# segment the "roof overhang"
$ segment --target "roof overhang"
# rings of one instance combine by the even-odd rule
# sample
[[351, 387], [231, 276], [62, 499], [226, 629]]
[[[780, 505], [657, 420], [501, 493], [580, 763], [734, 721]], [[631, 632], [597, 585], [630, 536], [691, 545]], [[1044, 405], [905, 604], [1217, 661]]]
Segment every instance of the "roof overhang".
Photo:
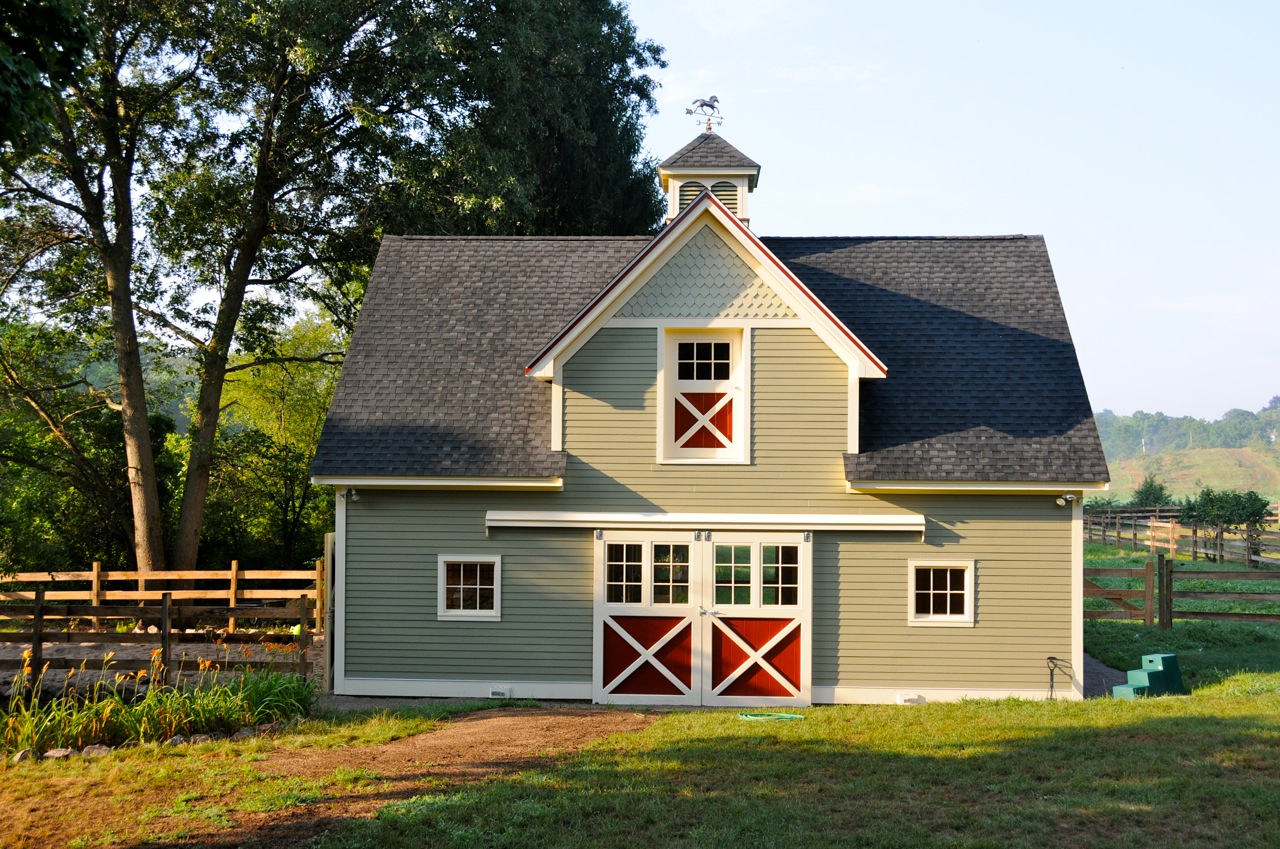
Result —
[[743, 167], [737, 168], [715, 167], [699, 167], [667, 169], [659, 166], [658, 171], [663, 192], [669, 191], [669, 182], [672, 177], [688, 178], [728, 176], [745, 176], [748, 181], [748, 191], [753, 192], [758, 183], [760, 168]]
[[709, 530], [723, 531], [748, 530], [925, 532], [924, 515], [912, 513], [890, 514], [755, 514], [521, 511], [491, 511], [485, 514], [486, 529], [508, 527], [533, 528]]
[[526, 365], [526, 374], [545, 380], [553, 380], [556, 358], [570, 355], [596, 332], [625, 301], [635, 285], [647, 280], [666, 258], [704, 223], [711, 221], [740, 246], [750, 266], [767, 281], [771, 282], [779, 295], [830, 348], [862, 378], [884, 378], [888, 369], [826, 305], [731, 212], [710, 191], [704, 191], [683, 210]]
[[562, 477], [524, 477], [428, 476], [416, 477], [352, 475], [316, 475], [311, 477], [311, 482], [316, 485], [342, 487], [356, 487], [374, 489], [420, 490], [425, 489], [470, 490], [496, 490], [556, 491], [564, 489], [564, 482]]
[[1108, 482], [1076, 482], [978, 481], [846, 481], [846, 492], [852, 494], [902, 494], [925, 493], [954, 494], [1057, 494], [1075, 492], [1100, 492], [1109, 490]]

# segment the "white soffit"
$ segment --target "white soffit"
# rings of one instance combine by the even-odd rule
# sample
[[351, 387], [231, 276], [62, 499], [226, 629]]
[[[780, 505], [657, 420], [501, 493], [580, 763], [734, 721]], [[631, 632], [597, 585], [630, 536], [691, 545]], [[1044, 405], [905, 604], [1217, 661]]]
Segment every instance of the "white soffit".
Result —
[[488, 511], [485, 518], [486, 530], [497, 527], [524, 527], [614, 529], [716, 530], [721, 531], [752, 530], [839, 531], [895, 531], [923, 533], [925, 529], [924, 515], [911, 513], [877, 514], [746, 514], [522, 511]]

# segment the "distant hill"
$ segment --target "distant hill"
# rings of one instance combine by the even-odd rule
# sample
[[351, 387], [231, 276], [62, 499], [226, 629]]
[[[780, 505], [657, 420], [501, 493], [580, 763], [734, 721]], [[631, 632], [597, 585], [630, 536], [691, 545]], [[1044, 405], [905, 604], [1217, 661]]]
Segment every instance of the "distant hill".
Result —
[[1254, 490], [1271, 499], [1280, 498], [1280, 396], [1275, 396], [1261, 411], [1231, 410], [1215, 421], [1140, 411], [1125, 417], [1106, 409], [1095, 415], [1112, 479], [1111, 493], [1123, 501], [1138, 487], [1145, 475], [1153, 474], [1179, 497], [1194, 495], [1204, 488]]
[[1254, 490], [1269, 500], [1280, 500], [1280, 452], [1273, 448], [1211, 448], [1188, 450], [1167, 450], [1158, 454], [1108, 462], [1112, 480], [1110, 493], [1125, 501], [1148, 474], [1153, 474], [1179, 498], [1196, 495], [1202, 488]]

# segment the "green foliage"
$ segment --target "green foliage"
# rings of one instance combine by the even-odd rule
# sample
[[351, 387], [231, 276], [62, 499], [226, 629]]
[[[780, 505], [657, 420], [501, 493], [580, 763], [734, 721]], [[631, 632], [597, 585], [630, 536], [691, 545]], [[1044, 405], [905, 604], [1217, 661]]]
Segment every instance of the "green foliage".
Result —
[[1154, 475], [1147, 475], [1143, 480], [1141, 484], [1128, 501], [1128, 506], [1139, 507], [1153, 507], [1169, 505], [1174, 503], [1174, 498], [1167, 486]]
[[1230, 410], [1218, 421], [1209, 421], [1192, 417], [1171, 417], [1161, 413], [1136, 412], [1130, 416], [1120, 416], [1109, 410], [1098, 411], [1095, 418], [1106, 455], [1111, 463], [1143, 456], [1155, 456], [1167, 451], [1209, 448], [1238, 448], [1245, 447], [1268, 448], [1273, 444], [1272, 434], [1280, 425], [1280, 408], [1269, 405], [1257, 413], [1241, 409]]
[[1189, 499], [1184, 503], [1180, 521], [1187, 524], [1197, 522], [1203, 525], [1238, 528], [1260, 524], [1268, 519], [1271, 515], [1269, 502], [1255, 491], [1240, 492], [1232, 490], [1216, 491], [1211, 488], [1205, 488], [1193, 499]]
[[6, 144], [21, 148], [31, 147], [48, 140], [47, 126], [54, 118], [53, 99], [74, 81], [93, 39], [92, 31], [81, 4], [75, 0], [10, 0], [0, 7], [0, 147]]
[[[114, 682], [100, 678], [75, 695], [51, 700], [38, 698], [45, 673], [40, 673], [33, 685], [21, 675], [15, 677], [7, 709], [0, 716], [0, 750], [11, 751], [29, 747], [42, 751], [59, 747], [81, 748], [94, 742], [114, 746], [127, 742], [159, 742], [177, 735], [218, 732], [230, 733], [242, 727], [305, 716], [315, 701], [318, 689], [313, 681], [299, 676], [267, 670], [248, 670], [242, 673], [205, 673], [194, 688], [162, 686], [156, 678], [159, 668], [153, 663], [152, 684], [141, 699], [131, 699], [122, 685], [129, 679], [118, 674]], [[76, 669], [66, 676], [68, 688], [76, 686]], [[95, 675], [80, 669], [79, 676]]]

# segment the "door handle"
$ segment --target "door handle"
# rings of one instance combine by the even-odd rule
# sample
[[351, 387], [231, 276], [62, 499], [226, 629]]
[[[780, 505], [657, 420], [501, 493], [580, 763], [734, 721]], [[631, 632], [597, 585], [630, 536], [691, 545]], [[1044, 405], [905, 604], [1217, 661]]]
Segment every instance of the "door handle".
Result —
[[715, 617], [719, 617], [720, 615], [718, 610], [708, 610], [700, 605], [699, 608], [700, 615], [709, 615]]

